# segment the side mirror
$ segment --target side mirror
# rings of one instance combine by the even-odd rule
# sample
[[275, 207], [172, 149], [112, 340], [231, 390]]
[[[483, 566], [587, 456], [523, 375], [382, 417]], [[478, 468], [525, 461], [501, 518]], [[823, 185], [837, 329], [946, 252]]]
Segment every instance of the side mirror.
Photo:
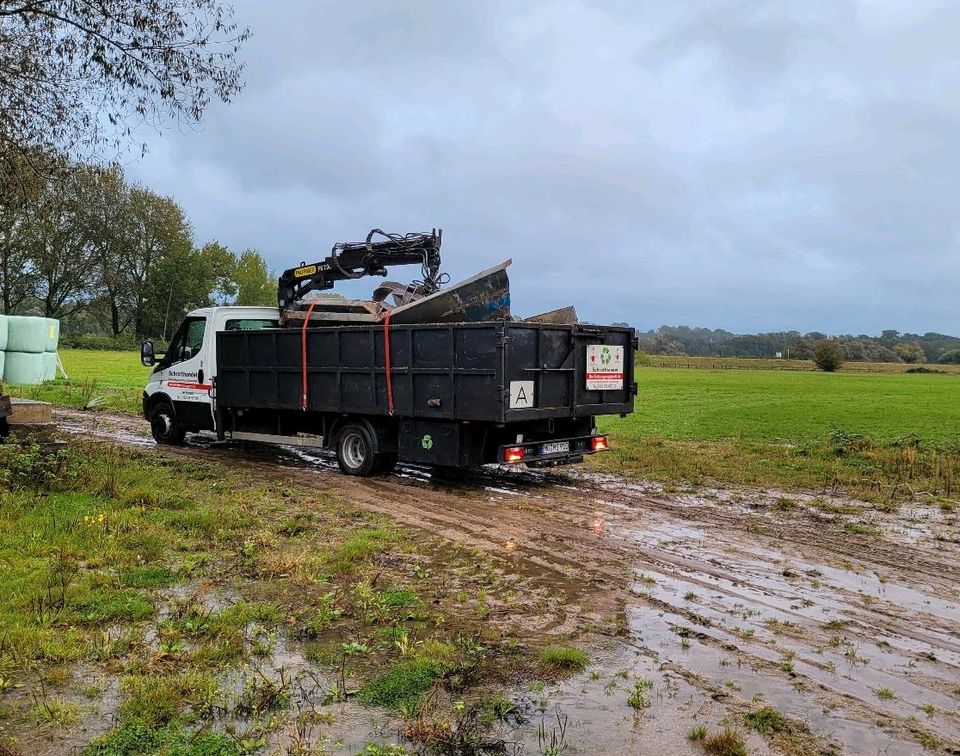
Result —
[[155, 357], [154, 346], [152, 342], [148, 340], [142, 343], [141, 348], [141, 362], [143, 366], [149, 367], [155, 365]]

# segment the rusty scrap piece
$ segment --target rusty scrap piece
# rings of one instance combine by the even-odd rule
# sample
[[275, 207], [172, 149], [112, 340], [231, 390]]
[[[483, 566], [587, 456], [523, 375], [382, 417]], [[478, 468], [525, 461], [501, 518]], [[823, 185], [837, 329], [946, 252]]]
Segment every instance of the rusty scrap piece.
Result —
[[513, 261], [509, 259], [499, 265], [484, 271], [464, 281], [409, 304], [391, 310], [391, 324], [417, 324], [463, 322], [482, 322], [510, 318], [510, 300], [509, 281], [506, 270]]
[[523, 322], [553, 325], [573, 325], [580, 323], [577, 312], [574, 306], [569, 306], [526, 318]]
[[429, 289], [421, 284], [402, 284], [388, 280], [376, 288], [372, 295], [372, 301], [377, 302], [385, 302], [388, 296], [393, 296], [393, 307], [400, 307], [417, 301], [430, 295]]
[[[315, 303], [314, 309], [310, 316], [310, 322], [322, 325], [352, 324], [356, 325], [376, 323], [380, 321], [386, 309], [382, 304], [365, 300], [355, 300], [338, 297], [321, 296], [307, 301]], [[307, 311], [287, 310], [280, 324], [302, 323], [307, 317]]]

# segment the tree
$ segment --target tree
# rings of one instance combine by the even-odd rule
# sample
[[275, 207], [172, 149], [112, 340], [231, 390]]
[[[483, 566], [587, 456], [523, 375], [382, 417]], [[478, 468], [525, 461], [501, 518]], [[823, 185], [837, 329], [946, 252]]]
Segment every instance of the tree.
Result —
[[254, 250], [246, 250], [240, 255], [236, 265], [235, 280], [237, 287], [237, 295], [235, 304], [252, 306], [259, 305], [267, 306], [277, 304], [277, 279], [270, 272], [264, 259], [261, 254]]
[[0, 161], [0, 306], [3, 312], [8, 314], [15, 313], [25, 301], [36, 295], [36, 276], [31, 264], [26, 239], [26, 233], [30, 226], [30, 220], [43, 189], [43, 183], [35, 175], [28, 181], [18, 181], [19, 168]]
[[960, 364], [960, 349], [946, 350], [939, 356], [938, 363], [943, 364]]
[[99, 180], [99, 168], [82, 167], [72, 170], [63, 180], [47, 181], [23, 235], [36, 281], [36, 295], [41, 302], [45, 317], [59, 318], [86, 307], [90, 302], [96, 284], [98, 259], [92, 239], [94, 229], [89, 225], [86, 210], [91, 193]]
[[138, 335], [155, 336], [165, 339], [169, 337], [185, 315], [192, 309], [221, 303], [233, 297], [236, 292], [233, 282], [233, 276], [236, 260], [227, 248], [215, 242], [210, 242], [197, 250], [191, 245], [179, 246], [159, 261], [148, 281], [146, 289], [146, 300], [142, 328]]
[[817, 343], [814, 350], [814, 362], [820, 370], [828, 372], [834, 372], [844, 363], [844, 355], [842, 349], [837, 341], [829, 339], [824, 339]]
[[[142, 123], [157, 127], [167, 120], [199, 122], [212, 98], [228, 101], [242, 88], [242, 67], [235, 58], [250, 31], [233, 23], [233, 9], [217, 0], [98, 0], [92, 3], [73, 0], [0, 0], [0, 158], [12, 166], [25, 159], [36, 168], [40, 154], [63, 154], [73, 159], [90, 157], [111, 142], [118, 150]], [[31, 150], [39, 146], [45, 153]]]
[[916, 341], [904, 342], [898, 344], [893, 347], [893, 352], [901, 359], [905, 362], [917, 364], [928, 362], [925, 353], [921, 345]]
[[119, 252], [119, 269], [122, 300], [120, 306], [127, 315], [122, 331], [131, 324], [136, 336], [158, 335], [166, 318], [167, 306], [175, 295], [172, 287], [176, 286], [181, 273], [176, 270], [176, 262], [193, 250], [192, 233], [183, 210], [172, 198], [160, 196], [142, 187], [134, 186], [130, 190]]

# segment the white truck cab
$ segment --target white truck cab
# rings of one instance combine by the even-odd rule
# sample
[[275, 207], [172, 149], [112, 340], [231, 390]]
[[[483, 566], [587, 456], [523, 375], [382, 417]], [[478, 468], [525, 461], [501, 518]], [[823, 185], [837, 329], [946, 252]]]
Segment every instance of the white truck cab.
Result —
[[152, 434], [158, 443], [180, 443], [187, 432], [215, 430], [213, 387], [217, 369], [216, 348], [216, 333], [223, 331], [274, 328], [279, 326], [278, 310], [272, 307], [223, 306], [202, 308], [190, 312], [171, 339], [165, 355], [155, 355], [152, 342], [146, 341], [141, 347], [141, 362], [153, 369], [143, 395], [143, 415], [150, 421]]

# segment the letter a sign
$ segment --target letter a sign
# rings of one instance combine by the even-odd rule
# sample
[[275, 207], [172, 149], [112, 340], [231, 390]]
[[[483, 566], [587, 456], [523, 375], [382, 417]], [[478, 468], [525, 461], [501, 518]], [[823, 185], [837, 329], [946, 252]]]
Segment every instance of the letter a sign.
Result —
[[531, 408], [535, 406], [534, 397], [534, 381], [511, 381], [510, 386], [510, 409], [518, 409]]

